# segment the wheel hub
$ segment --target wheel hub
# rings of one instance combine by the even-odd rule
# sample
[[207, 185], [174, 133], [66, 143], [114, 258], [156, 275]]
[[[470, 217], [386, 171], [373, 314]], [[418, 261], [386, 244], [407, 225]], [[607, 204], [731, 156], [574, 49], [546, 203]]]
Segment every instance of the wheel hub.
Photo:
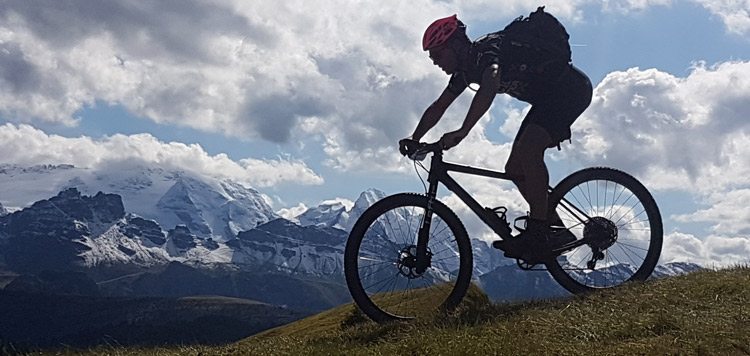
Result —
[[[407, 278], [412, 279], [420, 277], [425, 272], [418, 272], [417, 269], [418, 265], [417, 258], [417, 246], [412, 245], [404, 248], [399, 252], [399, 258], [397, 263], [399, 270], [399, 274]], [[433, 255], [429, 249], [428, 249], [426, 253], [427, 261], [426, 266], [429, 267], [431, 263], [431, 259]]]

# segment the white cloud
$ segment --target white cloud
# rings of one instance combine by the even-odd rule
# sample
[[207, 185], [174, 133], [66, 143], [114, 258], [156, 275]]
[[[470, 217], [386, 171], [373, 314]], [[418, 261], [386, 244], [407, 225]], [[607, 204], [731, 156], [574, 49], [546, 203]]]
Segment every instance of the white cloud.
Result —
[[720, 17], [726, 26], [728, 32], [738, 35], [743, 35], [750, 34], [750, 1], [744, 0], [693, 0], [699, 3], [710, 11], [715, 15]]
[[352, 209], [355, 203], [354, 201], [350, 200], [351, 199], [337, 197], [337, 198], [322, 201], [319, 205], [335, 205], [339, 204], [343, 205], [345, 209], [350, 210]]
[[[534, 10], [527, 2], [461, 1], [438, 2], [423, 0], [388, 4], [344, 1], [210, 1], [186, 0], [177, 5], [161, 2], [96, 2], [78, 0], [52, 4], [46, 1], [28, 0], [0, 9], [0, 82], [11, 89], [0, 91], [0, 114], [19, 123], [52, 122], [72, 126], [77, 125], [76, 112], [99, 101], [124, 107], [136, 115], [164, 124], [180, 125], [231, 136], [286, 142], [301, 136], [319, 135], [326, 146], [332, 167], [359, 169], [355, 156], [362, 154], [370, 160], [381, 158], [370, 167], [389, 167], [396, 158], [391, 146], [412, 129], [413, 123], [446, 82], [444, 77], [433, 67], [418, 45], [424, 28], [434, 19], [458, 11], [466, 21], [483, 21], [502, 16], [511, 17]], [[593, 1], [549, 1], [547, 8], [565, 20], [580, 17], [580, 7]], [[664, 1], [627, 1], [618, 6], [628, 8], [646, 6]]]
[[330, 127], [345, 130], [355, 117], [354, 129], [362, 125], [389, 127], [404, 121], [384, 108], [403, 105], [403, 116], [413, 115], [415, 104], [406, 99], [396, 100], [405, 93], [416, 93], [429, 67], [420, 64], [417, 58], [429, 63], [417, 46], [422, 26], [413, 23], [429, 23], [439, 6], [422, 0], [396, 10], [377, 3], [326, 2], [322, 4], [307, 2], [186, 1], [175, 7], [159, 2], [101, 2], [93, 5], [86, 1], [69, 1], [66, 6], [51, 6], [47, 2], [31, 0], [0, 10], [0, 17], [5, 20], [0, 28], [0, 61], [7, 70], [0, 78], [15, 89], [0, 96], [0, 111], [20, 122], [55, 121], [74, 126], [73, 113], [97, 99], [124, 106], [135, 114], [163, 123], [171, 123], [234, 136], [254, 136], [277, 142], [288, 141], [299, 120], [312, 117], [326, 118], [327, 127], [320, 128], [324, 134]]
[[727, 191], [724, 191], [715, 193], [706, 198], [706, 204], [708, 208], [702, 209], [692, 213], [675, 216], [676, 220], [682, 222], [708, 222], [713, 223], [712, 232], [720, 234], [731, 234], [736, 233], [750, 235], [750, 210], [747, 203], [750, 202], [750, 188]]
[[[187, 0], [178, 3], [158, 1], [65, 1], [25, 0], [0, 9], [0, 116], [14, 123], [77, 126], [77, 111], [100, 102], [122, 106], [134, 114], [167, 125], [185, 126], [224, 135], [277, 142], [302, 141], [321, 145], [327, 157], [324, 164], [335, 169], [378, 172], [410, 170], [396, 152], [396, 141], [410, 133], [424, 109], [444, 87], [446, 80], [419, 48], [422, 31], [433, 19], [457, 12], [468, 24], [527, 14], [537, 6], [526, 1], [454, 0], [449, 1], [371, 2], [333, 1]], [[574, 126], [576, 144], [561, 152], [586, 165], [611, 165], [637, 175], [653, 190], [676, 189], [697, 195], [707, 205], [698, 212], [677, 217], [680, 221], [715, 221], [712, 232], [733, 235], [750, 228], [740, 220], [750, 214], [734, 190], [747, 191], [750, 170], [750, 131], [746, 116], [750, 109], [750, 62], [735, 61], [714, 65], [696, 64], [686, 78], [655, 69], [634, 69], [611, 73], [598, 85], [592, 106]], [[223, 174], [256, 187], [270, 187], [286, 182], [298, 184], [321, 184], [323, 180], [302, 161], [286, 159], [233, 161], [224, 155], [209, 156], [199, 145], [161, 142], [149, 135], [66, 138], [48, 134], [25, 125], [0, 127], [2, 160], [19, 164], [62, 163], [89, 166], [128, 162], [190, 167], [202, 175]], [[546, 8], [567, 23], [585, 20], [583, 10], [602, 9], [620, 14], [644, 11], [654, 6], [679, 6], [670, 0], [550, 0]], [[477, 128], [468, 139], [445, 158], [472, 165], [502, 169], [510, 147], [489, 142]], [[728, 32], [741, 35], [750, 33], [750, 2], [739, 0], [694, 0], [723, 21]], [[510, 184], [498, 188], [469, 178], [466, 185], [480, 197], [505, 202], [520, 212], [525, 208]], [[434, 139], [459, 125], [470, 98], [465, 94], [428, 138]], [[512, 138], [525, 112], [511, 109], [501, 131]]]
[[0, 127], [0, 151], [4, 152], [0, 162], [24, 165], [49, 164], [71, 164], [83, 168], [93, 168], [121, 166], [156, 166], [166, 169], [188, 170], [202, 176], [227, 178], [256, 187], [268, 187], [283, 183], [315, 185], [323, 183], [323, 179], [310, 169], [302, 161], [287, 159], [268, 160], [244, 159], [235, 162], [224, 154], [209, 156], [199, 144], [167, 143], [161, 142], [149, 134], [140, 134], [128, 136], [118, 134], [97, 141], [87, 137], [71, 138], [47, 134], [28, 125], [6, 124]]
[[597, 86], [591, 106], [573, 127], [574, 138], [582, 144], [571, 146], [569, 153], [576, 159], [588, 165], [609, 165], [629, 172], [642, 180], [652, 190], [677, 190], [692, 194], [709, 206], [706, 210], [682, 216], [680, 221], [706, 221], [706, 215], [716, 220], [713, 231], [732, 234], [746, 231], [749, 226], [739, 218], [750, 216], [750, 208], [734, 199], [736, 190], [750, 188], [750, 123], [746, 118], [750, 108], [750, 62], [723, 62], [709, 67], [701, 63], [697, 64], [686, 78], [682, 78], [654, 69], [642, 70], [637, 68], [611, 73]]
[[279, 216], [285, 219], [292, 221], [298, 222], [296, 217], [308, 210], [308, 208], [304, 203], [299, 203], [298, 205], [293, 207], [287, 208], [283, 208], [276, 212]]
[[627, 14], [633, 11], [643, 11], [653, 6], [670, 5], [672, 2], [672, 0], [605, 0], [601, 3], [605, 11], [613, 11], [622, 13]]
[[[709, 67], [699, 63], [687, 78], [679, 78], [659, 70], [632, 68], [624, 72], [612, 72], [597, 86], [591, 106], [573, 127], [576, 138], [583, 144], [575, 146], [575, 158], [588, 163], [611, 162], [646, 179], [654, 186], [662, 189], [673, 188], [713, 191], [728, 186], [745, 183], [748, 170], [746, 145], [750, 124], [746, 119], [746, 113], [750, 111], [750, 62], [728, 62]], [[674, 186], [675, 181], [689, 186]]]
[[720, 268], [725, 267], [729, 267], [740, 264], [747, 265], [750, 260], [750, 237], [733, 237], [722, 235], [714, 235], [703, 238], [699, 238], [694, 235], [676, 232], [665, 235], [660, 262], [664, 263], [671, 262], [687, 262], [696, 263], [703, 266]]

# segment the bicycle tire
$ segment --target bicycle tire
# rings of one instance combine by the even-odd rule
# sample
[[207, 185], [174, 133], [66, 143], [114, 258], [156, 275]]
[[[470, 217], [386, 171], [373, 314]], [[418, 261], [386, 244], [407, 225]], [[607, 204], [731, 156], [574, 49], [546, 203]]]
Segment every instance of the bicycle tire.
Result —
[[459, 305], [469, 287], [473, 265], [472, 250], [466, 229], [455, 213], [442, 203], [434, 199], [431, 205], [433, 216], [428, 250], [433, 254], [429, 268], [423, 274], [416, 274], [414, 269], [408, 268], [405, 263], [415, 249], [418, 231], [424, 212], [429, 204], [426, 195], [403, 193], [387, 197], [375, 203], [362, 214], [353, 227], [346, 244], [344, 266], [347, 284], [353, 299], [359, 308], [373, 320], [380, 323], [390, 321], [411, 319], [441, 309], [452, 309]]
[[[628, 281], [644, 281], [651, 275], [659, 259], [663, 241], [663, 228], [661, 216], [657, 204], [646, 188], [636, 179], [623, 171], [602, 167], [594, 167], [578, 171], [563, 179], [550, 193], [550, 213], [557, 212], [568, 229], [580, 240], [586, 235], [591, 242], [565, 252], [550, 262], [546, 263], [548, 271], [559, 284], [572, 293], [578, 294], [616, 286]], [[561, 203], [563, 199], [587, 214], [590, 220], [580, 221], [581, 214], [571, 212], [563, 207], [569, 203]], [[589, 264], [596, 251], [609, 244], [602, 252], [602, 259], [594, 262], [594, 268]]]

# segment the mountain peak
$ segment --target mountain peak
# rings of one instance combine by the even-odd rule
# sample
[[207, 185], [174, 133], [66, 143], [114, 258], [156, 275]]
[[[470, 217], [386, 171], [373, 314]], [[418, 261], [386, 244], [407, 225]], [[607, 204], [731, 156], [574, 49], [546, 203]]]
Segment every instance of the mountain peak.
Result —
[[260, 224], [275, 219], [276, 215], [258, 192], [234, 182], [222, 180], [206, 181], [182, 174], [158, 201], [156, 205], [159, 212], [156, 220], [164, 227], [173, 227], [179, 225], [185, 225], [197, 236], [201, 238], [213, 237], [221, 241], [226, 241], [234, 238], [238, 232], [251, 229]]
[[153, 220], [167, 230], [181, 224], [188, 226], [199, 238], [212, 238], [218, 242], [234, 238], [239, 231], [251, 229], [258, 225], [278, 217], [259, 192], [227, 179], [198, 176], [186, 171], [165, 169], [157, 167], [125, 165], [115, 165], [90, 169], [78, 168], [71, 165], [41, 165], [29, 167], [0, 163], [0, 196], [3, 200], [4, 209], [0, 209], [0, 217], [5, 212], [17, 211], [29, 206], [35, 202], [48, 199], [62, 191], [62, 197], [75, 198], [76, 194], [83, 195], [93, 195], [100, 191], [119, 195], [126, 211], [149, 220]]
[[347, 219], [346, 208], [342, 201], [328, 201], [322, 203], [317, 208], [309, 209], [297, 217], [300, 225], [305, 226], [313, 225], [318, 226], [335, 227], [343, 222]]
[[344, 203], [341, 199], [325, 201], [315, 208], [309, 209], [296, 217], [302, 227], [312, 225], [322, 227], [331, 227], [349, 231], [361, 214], [374, 203], [386, 196], [382, 191], [372, 188], [360, 193], [360, 195], [351, 208], [347, 210], [347, 205], [352, 205], [347, 199], [348, 204]]
[[84, 262], [82, 255], [92, 248], [84, 243], [89, 237], [103, 234], [125, 216], [122, 200], [118, 195], [99, 193], [93, 197], [83, 196], [76, 188], [70, 188], [47, 200], [38, 201], [29, 207], [0, 218], [1, 234], [8, 236], [3, 248], [7, 265], [18, 271], [61, 270], [75, 268]]
[[360, 214], [376, 202], [386, 197], [385, 193], [379, 190], [371, 188], [361, 193], [359, 197], [356, 201], [351, 211], [356, 211]]

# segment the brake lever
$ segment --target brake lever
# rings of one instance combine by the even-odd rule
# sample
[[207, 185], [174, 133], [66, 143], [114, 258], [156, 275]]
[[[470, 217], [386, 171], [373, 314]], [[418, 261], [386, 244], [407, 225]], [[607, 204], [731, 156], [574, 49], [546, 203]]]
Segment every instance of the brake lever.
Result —
[[416, 161], [423, 161], [426, 157], [428, 153], [427, 151], [422, 150], [418, 149], [413, 153], [409, 154], [408, 157], [409, 158]]

